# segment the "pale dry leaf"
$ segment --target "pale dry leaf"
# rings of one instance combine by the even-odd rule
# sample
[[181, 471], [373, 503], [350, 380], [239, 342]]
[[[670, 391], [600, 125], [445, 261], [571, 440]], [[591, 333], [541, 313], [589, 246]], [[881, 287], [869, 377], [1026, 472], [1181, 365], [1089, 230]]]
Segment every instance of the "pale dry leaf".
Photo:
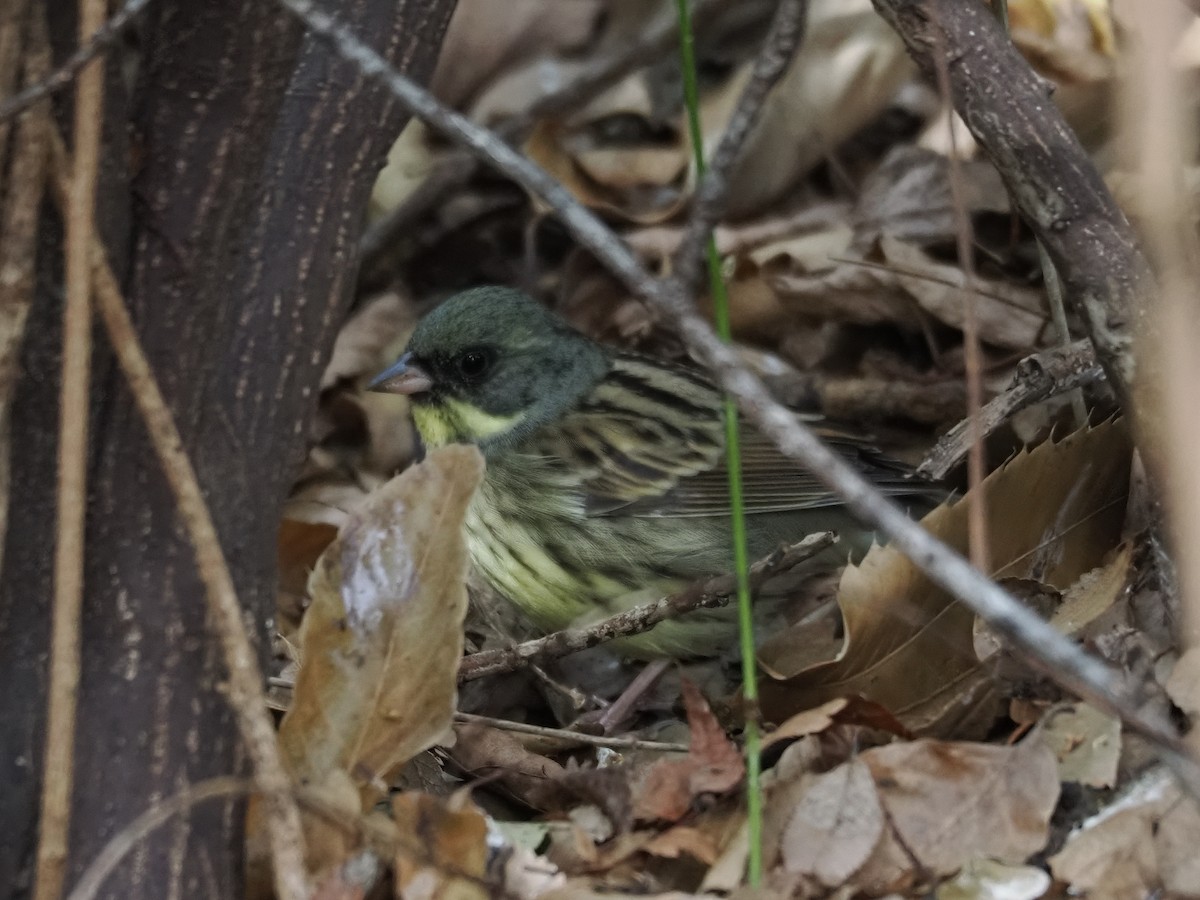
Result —
[[437, 741], [448, 730], [455, 706], [457, 665], [462, 652], [467, 562], [463, 526], [466, 508], [482, 477], [483, 459], [474, 447], [456, 446], [439, 449], [379, 489], [350, 518], [318, 564], [310, 584], [312, 603], [301, 626], [301, 663], [292, 706], [280, 727], [280, 745], [293, 776], [303, 780], [319, 780], [332, 769], [347, 771], [360, 781], [366, 801], [387, 787], [388, 778], [408, 760]]
[[1036, 900], [1044, 895], [1051, 885], [1051, 878], [1044, 870], [1034, 866], [1006, 864], [990, 859], [977, 859], [970, 862], [952, 879], [939, 886], [934, 894], [935, 900]]
[[1096, 627], [1106, 621], [1117, 603], [1127, 596], [1130, 582], [1135, 574], [1133, 567], [1134, 546], [1132, 542], [1124, 542], [1103, 565], [1083, 574], [1065, 593], [1061, 604], [1054, 612], [1050, 619], [1051, 624], [1062, 633], [1070, 636], [1091, 635]]
[[1139, 809], [1128, 809], [1116, 814], [1070, 839], [1062, 851], [1050, 858], [1049, 863], [1056, 879], [1096, 900], [1122, 900], [1127, 897], [1146, 897], [1158, 881], [1151, 819]]
[[969, 861], [983, 856], [1005, 862], [1020, 863], [1043, 848], [1048, 838], [1050, 817], [1057, 803], [1059, 788], [1055, 756], [1035, 735], [1015, 747], [924, 740], [869, 749], [859, 757], [873, 777], [888, 823], [906, 850], [897, 857], [891, 847], [881, 859], [882, 846], [863, 871], [861, 885], [894, 880], [893, 867], [912, 868], [911, 853], [921, 868], [935, 875], [951, 875]]
[[[500, 73], [518, 68], [534, 68], [545, 61], [578, 48], [592, 35], [597, 17], [605, 6], [602, 0], [574, 0], [564, 3], [541, 0], [507, 0], [502, 4], [489, 0], [459, 0], [449, 23], [431, 82], [431, 91], [444, 103], [459, 109], [482, 89], [497, 82]], [[522, 111], [538, 99], [537, 95], [511, 97], [511, 107], [501, 111], [507, 113]], [[546, 90], [559, 86], [546, 78]]]
[[783, 865], [788, 871], [813, 876], [827, 887], [837, 887], [843, 884], [867, 862], [883, 834], [885, 825], [884, 816], [870, 769], [856, 758], [826, 773], [806, 776], [801, 788], [803, 792], [791, 813], [781, 837], [780, 852]]
[[[982, 278], [977, 275], [974, 282], [973, 304], [979, 337], [984, 342], [1025, 352], [1042, 345], [1050, 334], [1048, 309], [1042, 292], [1003, 281]], [[961, 329], [965, 320], [968, 299], [966, 275], [960, 267], [936, 262], [918, 247], [885, 234], [879, 239], [878, 246], [897, 283], [913, 298], [922, 309], [944, 324]]]
[[1100, 711], [1087, 703], [1063, 703], [1050, 708], [1042, 718], [1041, 736], [1057, 757], [1060, 780], [1099, 788], [1112, 787], [1116, 782], [1121, 750], [1121, 724], [1119, 720]]
[[1185, 800], [1171, 774], [1158, 766], [1144, 773], [1107, 806], [1072, 832], [1061, 850], [1048, 860], [1053, 876], [1076, 892], [1098, 900], [1122, 900], [1127, 897], [1146, 896], [1161, 885], [1167, 871], [1181, 872], [1176, 863], [1187, 864], [1187, 856], [1195, 857], [1195, 849], [1200, 843], [1200, 834], [1183, 830], [1167, 832], [1160, 823]]
[[[813, 659], [803, 627], [783, 632], [760, 647], [759, 661], [771, 677], [761, 685], [761, 704], [767, 718], [776, 722], [840, 696], [860, 695], [885, 707], [907, 727], [918, 733], [975, 734], [991, 726], [991, 715], [969, 718], [974, 710], [991, 710], [990, 682], [974, 651], [974, 614], [926, 578], [898, 549], [874, 546], [859, 565], [848, 567], [841, 578], [838, 601], [845, 621], [846, 639], [836, 658]], [[1130, 445], [1125, 424], [1111, 421], [1021, 453], [985, 479], [978, 489], [986, 494], [994, 577], [1031, 577], [1062, 589], [1099, 564], [1120, 538], [1128, 482]], [[964, 555], [967, 548], [966, 514], [970, 495], [927, 514], [921, 524]]]
[[1200, 716], [1200, 647], [1190, 647], [1175, 664], [1165, 686], [1172, 702], [1193, 720]]
[[[810, 3], [803, 46], [766, 103], [759, 123], [749, 136], [731, 180], [729, 213], [736, 218], [765, 209], [815, 166], [833, 155], [841, 144], [883, 111], [900, 87], [915, 73], [915, 68], [898, 35], [876, 12], [868, 0], [816, 0]], [[722, 88], [723, 97], [713, 101], [712, 110], [719, 119], [705, 121], [706, 153], [710, 153], [734, 108], [749, 65]]]

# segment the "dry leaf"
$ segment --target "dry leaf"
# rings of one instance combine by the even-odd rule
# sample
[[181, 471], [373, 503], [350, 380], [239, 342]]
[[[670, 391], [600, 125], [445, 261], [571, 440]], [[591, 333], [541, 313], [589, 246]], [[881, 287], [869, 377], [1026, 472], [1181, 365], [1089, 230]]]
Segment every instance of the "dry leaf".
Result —
[[1036, 900], [1044, 895], [1051, 885], [1051, 878], [1044, 870], [1032, 866], [1003, 864], [990, 859], [977, 859], [970, 862], [951, 880], [940, 885], [934, 894], [935, 900]]
[[393, 816], [399, 833], [407, 837], [397, 849], [395, 864], [396, 897], [402, 900], [485, 900], [492, 895], [485, 879], [489, 852], [487, 820], [470, 799], [466, 789], [445, 798], [419, 793], [396, 794], [392, 799]]
[[[909, 729], [919, 733], [960, 734], [989, 727], [991, 714], [970, 721], [974, 709], [991, 710], [989, 681], [978, 663], [973, 640], [974, 614], [929, 581], [898, 549], [875, 546], [858, 566], [849, 566], [843, 575], [838, 597], [848, 637], [837, 658], [812, 659], [803, 628], [794, 628], [763, 645], [758, 659], [774, 680], [763, 681], [761, 703], [767, 718], [777, 721], [840, 696], [859, 695], [887, 707]], [[986, 493], [994, 577], [1030, 577], [1063, 588], [1099, 563], [1120, 537], [1128, 479], [1130, 445], [1126, 427], [1119, 421], [1085, 429], [1022, 453], [985, 479], [979, 490]], [[965, 554], [967, 497], [927, 514], [922, 525]]]
[[694, 799], [703, 794], [723, 794], [737, 785], [744, 775], [744, 761], [738, 748], [729, 739], [694, 683], [684, 678], [680, 684], [692, 738], [686, 759], [662, 759], [653, 764], [634, 788], [634, 818], [641, 821], [662, 820], [670, 822], [678, 821], [688, 812]]
[[837, 887], [844, 883], [868, 861], [879, 842], [885, 828], [884, 815], [870, 769], [860, 760], [855, 759], [821, 775], [807, 776], [803, 794], [793, 810], [781, 837], [780, 852], [783, 865], [788, 871], [812, 876], [828, 887]]
[[1074, 893], [1086, 893], [1090, 900], [1118, 900], [1149, 895], [1162, 888], [1175, 897], [1200, 897], [1200, 858], [1195, 849], [1200, 846], [1200, 813], [1193, 798], [1183, 795], [1170, 773], [1157, 767], [1144, 774], [1107, 807], [1070, 835], [1063, 849], [1048, 861], [1056, 879], [1068, 885]]
[[1042, 720], [1041, 736], [1058, 758], [1059, 780], [1066, 782], [1074, 782], [1098, 788], [1115, 786], [1121, 749], [1121, 725], [1119, 720], [1103, 713], [1086, 703], [1058, 704], [1047, 711]]
[[301, 664], [291, 709], [279, 729], [281, 746], [292, 773], [302, 781], [320, 781], [332, 770], [347, 771], [357, 780], [367, 802], [387, 788], [388, 780], [405, 762], [437, 741], [449, 728], [456, 698], [455, 677], [463, 642], [462, 625], [467, 603], [465, 584], [467, 561], [462, 525], [467, 505], [482, 477], [483, 461], [476, 448], [456, 446], [433, 451], [424, 462], [407, 470], [377, 491], [354, 513], [318, 563], [310, 585], [312, 601], [301, 628]]
[[855, 881], [870, 890], [896, 882], [902, 875], [912, 873], [914, 856], [919, 867], [936, 875], [950, 875], [970, 860], [983, 856], [1017, 864], [1043, 848], [1048, 838], [1050, 817], [1057, 803], [1059, 787], [1054, 755], [1036, 736], [1014, 747], [923, 740], [876, 748], [862, 754], [861, 760], [871, 771], [888, 824], [887, 837]]
[[1200, 714], [1200, 647], [1192, 647], [1184, 652], [1173, 668], [1165, 686], [1171, 701], [1193, 720]]

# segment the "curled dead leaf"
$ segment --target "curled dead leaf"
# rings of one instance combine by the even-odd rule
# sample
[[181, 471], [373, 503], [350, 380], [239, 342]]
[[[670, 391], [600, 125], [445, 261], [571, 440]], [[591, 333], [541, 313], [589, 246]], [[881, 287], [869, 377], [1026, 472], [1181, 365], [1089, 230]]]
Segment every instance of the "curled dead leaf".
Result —
[[449, 729], [456, 699], [455, 678], [463, 641], [462, 624], [467, 605], [466, 584], [467, 557], [462, 527], [466, 508], [483, 474], [482, 458], [475, 448], [456, 446], [438, 450], [379, 489], [352, 515], [319, 561], [310, 583], [311, 603], [300, 632], [301, 663], [292, 705], [280, 728], [281, 749], [295, 778], [317, 782], [333, 769], [348, 772], [358, 782], [366, 802], [386, 791], [389, 778], [408, 760], [437, 741]]
[[[803, 627], [791, 629], [762, 645], [759, 661], [772, 678], [762, 684], [762, 709], [775, 722], [838, 697], [857, 694], [884, 706], [914, 732], [964, 736], [988, 729], [995, 715], [996, 696], [974, 650], [974, 614], [926, 578], [899, 550], [874, 546], [859, 565], [845, 569], [837, 598], [845, 621], [846, 639], [836, 657], [814, 658]], [[1031, 577], [1062, 589], [1099, 564], [1120, 538], [1128, 481], [1130, 444], [1125, 424], [1112, 420], [1020, 453], [977, 488], [986, 495], [994, 577]], [[965, 554], [967, 542], [966, 516], [971, 494], [937, 509], [922, 519], [925, 528]]]

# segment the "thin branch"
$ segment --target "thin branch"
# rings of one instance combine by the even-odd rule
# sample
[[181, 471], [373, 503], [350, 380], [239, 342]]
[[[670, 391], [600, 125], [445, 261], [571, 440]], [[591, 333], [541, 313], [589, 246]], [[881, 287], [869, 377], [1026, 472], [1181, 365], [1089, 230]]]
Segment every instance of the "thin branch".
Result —
[[[1189, 792], [1200, 798], [1200, 766], [1172, 732], [1143, 716], [1136, 699], [1107, 665], [1083, 651], [955, 552], [912, 521], [902, 508], [882, 495], [857, 470], [824, 445], [820, 438], [788, 409], [777, 403], [731, 348], [723, 344], [697, 312], [690, 292], [675, 280], [653, 280], [618, 237], [545, 172], [496, 137], [438, 102], [308, 0], [278, 0], [317, 34], [329, 40], [342, 56], [355, 62], [366, 77], [379, 78], [405, 108], [448, 137], [487, 159], [496, 169], [540, 197], [555, 212], [570, 233], [632, 291], [673, 322], [686, 344], [736, 402], [749, 420], [785, 454], [803, 464], [824, 485], [842, 497], [848, 509], [887, 538], [933, 581], [982, 617], [1057, 682], [1123, 720], [1155, 745]], [[1120, 336], [1106, 348], [1111, 352], [1121, 346]], [[1104, 365], [1117, 361], [1110, 352]], [[1069, 269], [1058, 260], [1064, 278]]]
[[[87, 500], [87, 455], [92, 336], [92, 283], [89, 253], [94, 240], [94, 221], [103, 115], [104, 67], [98, 61], [83, 68], [75, 86], [73, 128], [75, 152], [65, 208], [65, 302], [63, 313], [62, 376], [60, 400], [54, 581], [46, 737], [42, 775], [42, 799], [34, 897], [38, 900], [56, 900], [62, 895], [65, 880], [75, 759], [75, 731], [80, 673], [80, 618], [82, 606]], [[79, 34], [87, 36], [104, 22], [106, 0], [79, 0]]]
[[625, 750], [645, 750], [667, 752], [688, 752], [688, 745], [684, 744], [646, 740], [635, 738], [588, 734], [564, 729], [548, 727], [478, 715], [456, 712], [453, 717], [456, 723], [471, 725], [480, 725], [501, 730], [562, 742], [568, 746], [579, 745]]
[[[542, 119], [558, 116], [583, 107], [589, 101], [630, 73], [659, 61], [678, 39], [676, 22], [673, 16], [665, 15], [637, 40], [618, 50], [615, 54], [592, 62], [571, 81], [560, 89], [542, 96], [525, 109], [500, 122], [495, 128], [495, 133], [510, 143], [520, 140]], [[475, 175], [480, 167], [479, 159], [469, 153], [455, 152], [446, 156], [404, 201], [368, 227], [360, 240], [359, 251], [365, 271], [369, 272], [377, 257], [414, 221]], [[730, 0], [698, 0], [692, 17], [698, 28], [712, 20], [719, 11], [730, 4]]]
[[[993, 399], [981, 409], [979, 417], [981, 437], [989, 435], [1018, 411], [1054, 396], [1104, 380], [1103, 369], [1096, 360], [1091, 343], [1085, 339], [1024, 358], [1018, 365], [1010, 384], [1003, 393]], [[943, 479], [966, 455], [973, 439], [968, 421], [963, 421], [947, 432], [927, 454], [916, 470], [920, 476], [935, 480]]]
[[149, 4], [150, 0], [127, 0], [126, 4], [113, 15], [110, 19], [81, 37], [81, 46], [63, 64], [36, 83], [0, 103], [0, 123], [7, 121], [38, 101], [67, 86], [90, 62], [117, 42], [128, 27], [133, 23], [140, 12]]
[[[179, 517], [192, 542], [213, 625], [229, 670], [227, 694], [264, 798], [277, 890], [283, 900], [302, 900], [310, 895], [304, 859], [304, 839], [291, 781], [283, 765], [255, 653], [246, 632], [242, 610], [212, 519], [177, 427], [143, 351], [117, 283], [98, 240], [91, 241], [90, 262], [97, 306], [119, 364], [125, 375], [178, 506]], [[53, 136], [55, 186], [61, 202], [69, 188], [66, 151], [60, 135]]]
[[[22, 61], [34, 48], [33, 42], [28, 39], [28, 33], [35, 15], [27, 15], [30, 0], [8, 0], [0, 15], [0, 97], [7, 95], [15, 89], [22, 66]], [[6, 169], [10, 123], [0, 119], [0, 182]], [[26, 83], [31, 84], [40, 79], [40, 74], [37, 79], [26, 78]], [[35, 17], [43, 19], [43, 13], [39, 10]]]
[[[682, 591], [609, 617], [586, 627], [563, 630], [507, 648], [484, 651], [464, 657], [459, 666], [458, 679], [460, 683], [520, 669], [532, 662], [559, 658], [616, 639], [644, 633], [660, 622], [700, 608], [711, 608], [725, 605], [737, 589], [735, 574], [725, 574], [695, 582]], [[818, 533], [753, 565], [750, 570], [752, 584], [757, 585], [768, 574], [789, 568], [833, 545], [833, 537], [826, 533]]]
[[171, 818], [186, 812], [198, 804], [211, 800], [246, 796], [254, 792], [256, 785], [255, 780], [230, 776], [219, 776], [186, 787], [178, 793], [155, 802], [150, 808], [126, 825], [109, 840], [102, 850], [89, 864], [66, 900], [93, 900], [99, 893], [105, 881], [123, 860], [152, 833]]
[[694, 193], [689, 220], [673, 260], [673, 271], [682, 282], [690, 286], [697, 282], [703, 262], [705, 245], [726, 207], [733, 169], [740, 156], [746, 140], [761, 117], [767, 97], [786, 72], [803, 39], [807, 22], [808, 0], [782, 0], [773, 20], [767, 37], [755, 61], [752, 73], [739, 98], [722, 138], [707, 164], [708, 168]]

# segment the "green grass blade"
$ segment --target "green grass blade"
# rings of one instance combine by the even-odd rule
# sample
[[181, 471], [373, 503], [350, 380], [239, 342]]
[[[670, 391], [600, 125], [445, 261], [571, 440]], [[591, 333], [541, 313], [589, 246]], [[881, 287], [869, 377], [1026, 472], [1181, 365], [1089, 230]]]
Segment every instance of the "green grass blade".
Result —
[[[762, 878], [762, 802], [757, 677], [740, 452], [738, 412], [733, 401], [728, 397], [723, 400], [730, 502], [732, 513], [733, 561], [736, 577], [744, 696], [747, 712], [744, 740], [747, 771], [747, 813], [749, 840], [748, 880], [751, 886], [760, 886]], [[700, 121], [693, 34], [689, 0], [676, 0], [679, 24], [681, 65], [688, 126], [699, 180], [706, 171], [703, 138]], [[728, 296], [715, 241], [710, 233], [706, 247], [707, 266], [717, 333], [726, 342], [732, 340]]]

